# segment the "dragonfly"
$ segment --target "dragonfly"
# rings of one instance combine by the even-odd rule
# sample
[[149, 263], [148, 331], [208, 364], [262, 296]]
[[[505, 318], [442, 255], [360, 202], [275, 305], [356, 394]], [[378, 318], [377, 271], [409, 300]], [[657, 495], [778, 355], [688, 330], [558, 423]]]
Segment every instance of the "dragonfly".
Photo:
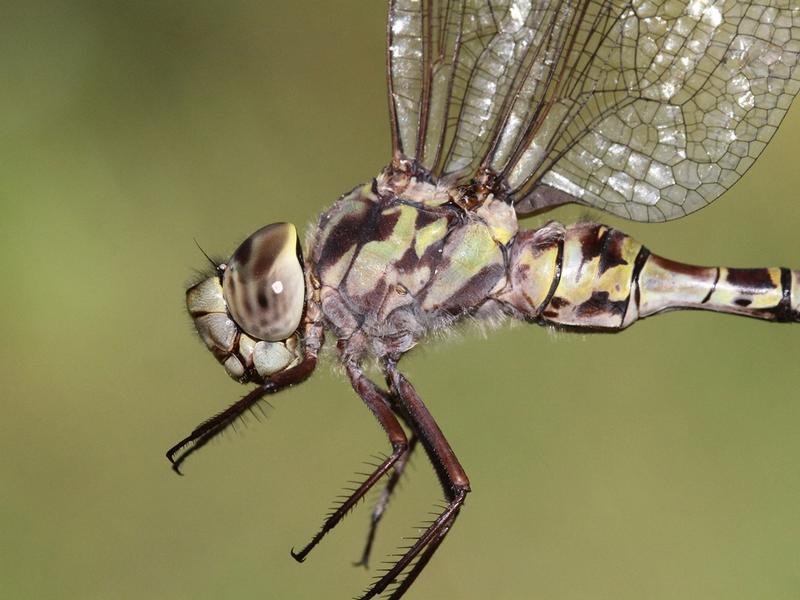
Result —
[[[304, 249], [295, 226], [280, 222], [260, 228], [186, 293], [187, 308], [201, 339], [234, 380], [255, 386], [245, 396], [198, 426], [166, 453], [174, 470], [267, 397], [306, 380], [313, 373], [327, 332], [349, 383], [385, 432], [391, 450], [325, 519], [317, 533], [291, 556], [301, 562], [372, 489], [380, 487], [360, 565], [368, 565], [377, 529], [411, 455], [421, 446], [440, 482], [446, 500], [428, 526], [359, 597], [364, 600], [384, 594], [395, 600], [406, 594], [451, 530], [471, 489], [468, 475], [433, 416], [399, 365], [401, 358], [419, 343], [466, 320], [517, 320], [569, 331], [618, 333], [642, 318], [671, 310], [700, 309], [779, 322], [800, 322], [800, 271], [787, 268], [694, 267], [657, 255], [621, 231], [592, 221], [568, 224], [551, 221], [536, 229], [520, 229], [520, 219], [572, 203], [636, 221], [657, 222], [680, 218], [708, 205], [736, 182], [755, 161], [783, 119], [800, 86], [800, 2], [793, 0], [636, 0], [632, 1], [452, 0], [388, 0], [386, 58], [391, 154], [388, 165], [376, 176], [339, 197], [319, 218]], [[375, 382], [366, 371], [368, 364], [378, 364], [386, 382]]]

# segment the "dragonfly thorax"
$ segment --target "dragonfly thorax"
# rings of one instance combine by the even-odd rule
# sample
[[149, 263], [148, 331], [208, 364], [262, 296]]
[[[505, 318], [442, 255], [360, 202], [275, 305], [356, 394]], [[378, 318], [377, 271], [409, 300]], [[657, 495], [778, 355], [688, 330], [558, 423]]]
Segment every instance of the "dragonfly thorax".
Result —
[[518, 229], [513, 207], [489, 196], [471, 211], [453, 200], [453, 194], [435, 183], [413, 182], [398, 193], [379, 179], [371, 184], [362, 186], [343, 196], [321, 217], [311, 253], [315, 278], [320, 282], [321, 309], [327, 324], [349, 349], [351, 355], [399, 356], [415, 345], [426, 333], [444, 328], [466, 314], [473, 314], [489, 300], [492, 291], [506, 284], [507, 250]]

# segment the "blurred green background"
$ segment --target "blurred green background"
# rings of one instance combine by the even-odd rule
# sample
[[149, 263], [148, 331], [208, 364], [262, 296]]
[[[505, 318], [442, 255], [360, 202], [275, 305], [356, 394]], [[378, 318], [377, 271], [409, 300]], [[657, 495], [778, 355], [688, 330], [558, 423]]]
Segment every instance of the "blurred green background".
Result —
[[[186, 478], [175, 477], [163, 455], [169, 446], [243, 393], [198, 341], [183, 308], [183, 287], [205, 263], [192, 238], [213, 254], [226, 255], [253, 229], [283, 219], [305, 227], [338, 195], [377, 173], [389, 156], [383, 69], [384, 1], [46, 1], [3, 3], [0, 24], [0, 272], [3, 278], [0, 454], [0, 598], [336, 599], [353, 597], [374, 575], [350, 566], [360, 553], [369, 514], [363, 504], [300, 566], [288, 554], [313, 534], [333, 497], [370, 454], [387, 449], [382, 433], [343, 379], [324, 365], [307, 384], [274, 398], [267, 421], [240, 428], [186, 462]], [[469, 472], [474, 490], [452, 534], [414, 589], [411, 598], [599, 600], [796, 599], [800, 591], [800, 407], [797, 391], [800, 329], [711, 314], [673, 313], [643, 322], [620, 336], [557, 335], [533, 326], [506, 327], [485, 337], [471, 330], [413, 353], [403, 363]], [[800, 265], [800, 109], [795, 107], [757, 165], [722, 201], [688, 219], [663, 225], [639, 225], [602, 216], [668, 257], [698, 263], [743, 266]], [[374, 563], [396, 549], [441, 496], [427, 461], [420, 455], [380, 532]], [[568, 209], [554, 216], [572, 221], [585, 213]]]

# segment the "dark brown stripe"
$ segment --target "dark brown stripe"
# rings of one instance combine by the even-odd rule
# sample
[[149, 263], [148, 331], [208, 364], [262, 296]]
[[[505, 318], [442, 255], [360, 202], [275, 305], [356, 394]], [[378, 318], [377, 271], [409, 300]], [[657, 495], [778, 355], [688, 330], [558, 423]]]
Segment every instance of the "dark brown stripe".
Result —
[[266, 293], [263, 289], [259, 289], [257, 293], [257, 300], [258, 304], [262, 309], [266, 309], [269, 304], [268, 299]]
[[360, 297], [360, 304], [374, 308], [375, 312], [377, 312], [383, 304], [387, 293], [387, 285], [385, 279], [381, 278], [367, 293]]
[[781, 267], [781, 299], [774, 311], [776, 321], [781, 322], [793, 322], [799, 320], [799, 315], [792, 311], [791, 304], [791, 271], [787, 268]]
[[421, 229], [430, 224], [443, 217], [442, 213], [422, 209], [416, 205], [414, 208], [417, 208], [417, 214], [415, 222], [415, 229], [417, 230]]
[[250, 258], [252, 250], [253, 240], [253, 236], [250, 236], [240, 245], [233, 257], [243, 265], [247, 264]]
[[302, 247], [300, 242], [299, 235], [297, 238], [295, 253], [298, 261], [305, 271], [305, 263], [304, 263]]
[[382, 213], [378, 219], [377, 223], [377, 227], [371, 241], [383, 241], [391, 237], [394, 232], [400, 216], [400, 210], [396, 210], [389, 213]]
[[576, 307], [575, 314], [581, 317], [594, 317], [606, 313], [614, 315], [619, 315], [624, 318], [625, 313], [630, 296], [627, 299], [619, 301], [610, 301], [608, 292], [604, 291], [594, 291], [591, 296], [590, 299]]
[[[241, 307], [244, 314], [251, 316], [255, 314], [253, 307], [248, 294], [246, 293], [241, 294], [241, 298], [243, 306]], [[267, 323], [262, 323], [263, 326]]]
[[356, 244], [360, 241], [365, 231], [370, 231], [375, 221], [376, 213], [379, 214], [379, 202], [368, 203], [360, 199], [356, 201], [364, 204], [359, 211], [345, 216], [334, 226], [320, 223], [321, 229], [331, 228], [326, 239], [317, 259], [317, 268], [320, 272], [330, 265], [334, 264]]
[[760, 293], [765, 290], [774, 289], [774, 284], [767, 269], [761, 268], [755, 269], [729, 269], [726, 279], [731, 284], [741, 289], [742, 292]]
[[[272, 239], [263, 235], [258, 235], [257, 241], [258, 245], [255, 249], [255, 255], [251, 254], [253, 249], [248, 245], [247, 252], [248, 258], [252, 259], [252, 265], [242, 259], [237, 251], [231, 262], [238, 261], [240, 269], [245, 269], [250, 268], [252, 279], [260, 279], [271, 269], [275, 262], [275, 259], [281, 247], [283, 240]], [[248, 242], [252, 240], [256, 235], [250, 237]]]
[[[640, 275], [644, 266], [651, 255], [650, 250], [642, 245], [634, 261], [634, 266], [631, 277], [631, 286], [633, 287], [635, 304], [637, 311], [637, 316], [639, 311], [641, 295], [639, 281]], [[624, 316], [627, 312], [628, 307], [627, 305], [623, 317], [624, 321]], [[630, 293], [628, 299], [628, 306], [630, 301]]]
[[536, 310], [536, 314], [540, 314], [549, 304], [553, 298], [561, 280], [563, 269], [564, 247], [565, 242], [564, 237], [561, 237], [558, 242], [555, 272], [551, 286], [545, 299]]
[[480, 305], [487, 297], [488, 292], [492, 289], [505, 273], [505, 268], [498, 264], [492, 264], [484, 267], [472, 277], [453, 294], [447, 298], [436, 308], [454, 315], [459, 315]]
[[404, 253], [394, 264], [394, 268], [402, 272], [410, 271], [416, 268], [420, 263], [420, 259], [417, 255], [414, 247], [410, 246]]
[[623, 259], [621, 254], [624, 240], [628, 237], [623, 233], [613, 229], [607, 229], [602, 238], [599, 266], [599, 276], [614, 267], [629, 264]]
[[721, 274], [721, 269], [718, 267], [716, 267], [716, 276], [714, 281], [708, 293], [701, 302], [701, 304], [707, 303], [710, 299], [715, 291], [719, 281]]
[[709, 269], [712, 267], [699, 267], [671, 260], [657, 255], [653, 255], [652, 259], [660, 268], [674, 272], [678, 274], [687, 275], [695, 277], [701, 272]]
[[591, 226], [587, 226], [580, 232], [579, 237], [582, 255], [582, 265], [601, 255], [605, 238], [610, 230], [607, 228], [602, 236], [598, 236], [598, 232], [604, 226], [592, 224]]

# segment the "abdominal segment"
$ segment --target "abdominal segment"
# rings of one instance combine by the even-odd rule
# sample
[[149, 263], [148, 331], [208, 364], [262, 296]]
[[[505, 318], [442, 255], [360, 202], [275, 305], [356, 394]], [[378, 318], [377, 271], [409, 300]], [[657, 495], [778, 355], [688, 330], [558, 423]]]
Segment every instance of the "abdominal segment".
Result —
[[574, 328], [611, 331], [623, 329], [640, 318], [672, 309], [702, 309], [783, 322], [800, 321], [800, 272], [782, 268], [739, 269], [722, 267], [698, 267], [669, 260], [653, 254], [645, 247], [620, 231], [596, 223], [583, 223], [567, 227], [553, 221], [539, 230], [520, 232], [511, 250], [508, 286], [495, 296], [514, 314], [524, 319]]

